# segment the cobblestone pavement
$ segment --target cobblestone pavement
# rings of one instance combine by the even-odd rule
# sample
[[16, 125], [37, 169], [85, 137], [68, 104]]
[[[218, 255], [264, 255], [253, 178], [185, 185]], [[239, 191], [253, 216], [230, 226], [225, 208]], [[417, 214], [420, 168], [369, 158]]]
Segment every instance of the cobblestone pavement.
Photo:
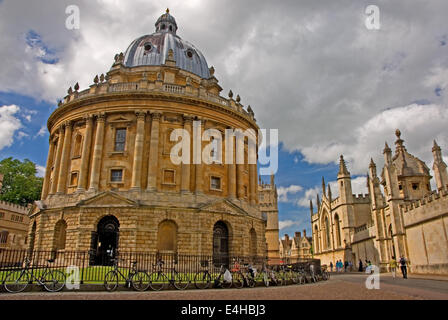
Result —
[[63, 300], [112, 300], [116, 299], [125, 300], [242, 300], [285, 300], [308, 299], [331, 299], [340, 300], [349, 299], [378, 300], [391, 299], [395, 300], [412, 299], [448, 299], [448, 281], [413, 279], [393, 279], [388, 275], [381, 275], [380, 290], [368, 289], [364, 286], [367, 275], [361, 274], [339, 274], [331, 277], [329, 281], [303, 285], [294, 285], [279, 287], [263, 287], [239, 289], [226, 289], [190, 290], [182, 291], [168, 290], [160, 292], [151, 292], [120, 291], [112, 293], [103, 291], [95, 292], [81, 292], [67, 291], [59, 293], [31, 292], [16, 294], [0, 293], [0, 300], [14, 299], [27, 300], [48, 300], [52, 299]]

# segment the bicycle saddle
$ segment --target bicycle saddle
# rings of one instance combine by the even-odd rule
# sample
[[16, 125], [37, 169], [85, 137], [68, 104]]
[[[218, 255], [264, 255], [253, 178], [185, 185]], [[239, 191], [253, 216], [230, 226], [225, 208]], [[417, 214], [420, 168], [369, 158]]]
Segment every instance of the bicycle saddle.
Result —
[[50, 263], [52, 263], [56, 260], [52, 259], [49, 259], [47, 261]]

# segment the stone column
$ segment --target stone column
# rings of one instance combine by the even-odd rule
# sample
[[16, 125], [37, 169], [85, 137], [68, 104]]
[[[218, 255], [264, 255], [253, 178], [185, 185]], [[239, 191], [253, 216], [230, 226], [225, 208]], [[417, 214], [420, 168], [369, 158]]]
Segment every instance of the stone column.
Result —
[[93, 158], [92, 165], [90, 182], [89, 191], [97, 191], [99, 186], [99, 182], [101, 167], [101, 162], [103, 147], [104, 139], [104, 135], [105, 121], [106, 115], [103, 113], [98, 115], [97, 120], [95, 139], [95, 143], [93, 153]]
[[137, 120], [137, 130], [135, 138], [133, 167], [132, 172], [131, 189], [138, 191], [141, 189], [141, 175], [143, 154], [144, 140], [145, 118], [145, 112], [140, 111], [136, 112]]
[[93, 127], [93, 115], [86, 115], [85, 117], [86, 125], [86, 129], [82, 148], [81, 165], [80, 174], [77, 191], [80, 192], [84, 192], [87, 187], [87, 182], [89, 170], [90, 154], [92, 137]]
[[[181, 168], [182, 172], [181, 179], [181, 192], [189, 192], [190, 190], [191, 165], [191, 160], [192, 158], [190, 153], [190, 160], [188, 164], [182, 163]], [[192, 121], [193, 119], [192, 117], [188, 115], [184, 115], [183, 117], [184, 121], [184, 134], [181, 141], [185, 141], [185, 139], [190, 139], [190, 147], [191, 145]], [[191, 146], [190, 149], [191, 151]]]
[[64, 143], [63, 147], [59, 173], [57, 189], [57, 194], [63, 194], [66, 192], [66, 188], [69, 165], [70, 157], [70, 152], [72, 133], [72, 128], [73, 124], [70, 120], [65, 123], [65, 128]]
[[250, 188], [249, 199], [251, 204], [254, 205], [257, 203], [257, 189], [256, 191], [257, 185], [257, 165], [255, 164], [249, 164], [249, 190]]
[[147, 191], [155, 191], [157, 188], [158, 159], [159, 157], [159, 132], [161, 113], [159, 112], [154, 112], [152, 114], [151, 133], [150, 142], [149, 159], [148, 170]]
[[64, 140], [65, 128], [62, 124], [58, 129], [59, 133], [58, 141], [57, 144], [56, 157], [54, 165], [54, 168], [53, 179], [51, 187], [50, 194], [55, 194], [57, 190], [58, 179], [60, 168], [61, 158]]
[[41, 195], [41, 199], [44, 200], [46, 199], [48, 194], [51, 174], [51, 167], [54, 160], [53, 158], [54, 148], [54, 143], [52, 138], [50, 135], [49, 142], [49, 149], [47, 158], [45, 175], [44, 182]]
[[236, 184], [236, 174], [235, 153], [235, 139], [236, 138], [232, 137], [229, 139], [230, 141], [233, 146], [226, 146], [229, 148], [233, 148], [232, 163], [227, 164], [228, 174], [228, 196], [231, 200], [236, 198], [237, 185]]
[[[244, 183], [243, 179], [244, 173], [244, 163], [245, 159], [244, 154], [244, 136], [238, 137], [238, 134], [236, 137], [236, 150], [235, 148], [236, 159], [240, 158], [240, 161], [237, 162], [236, 166], [237, 172], [237, 196], [239, 199], [243, 199], [245, 195], [244, 192]], [[239, 164], [238, 163], [239, 162], [241, 162], [241, 158], [243, 163]], [[241, 152], [243, 152], [242, 154], [241, 156]]]
[[203, 167], [202, 160], [202, 139], [203, 127], [206, 121], [202, 120], [198, 120], [200, 121], [200, 125], [196, 130], [196, 151], [198, 159], [197, 159], [199, 163], [195, 164], [195, 190], [196, 194], [200, 194], [203, 193], [204, 187]]

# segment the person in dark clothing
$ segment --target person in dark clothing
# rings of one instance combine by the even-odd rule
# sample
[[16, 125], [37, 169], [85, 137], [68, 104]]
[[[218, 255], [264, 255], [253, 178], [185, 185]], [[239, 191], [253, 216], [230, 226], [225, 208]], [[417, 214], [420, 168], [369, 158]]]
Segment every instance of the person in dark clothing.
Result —
[[347, 272], [348, 265], [348, 261], [345, 261], [344, 264], [344, 272]]
[[363, 264], [360, 258], [359, 263], [359, 267], [358, 271], [361, 272], [363, 272]]
[[407, 279], [407, 262], [405, 258], [403, 257], [405, 256], [401, 256], [400, 260], [399, 260], [401, 272], [402, 272], [404, 280], [405, 279]]

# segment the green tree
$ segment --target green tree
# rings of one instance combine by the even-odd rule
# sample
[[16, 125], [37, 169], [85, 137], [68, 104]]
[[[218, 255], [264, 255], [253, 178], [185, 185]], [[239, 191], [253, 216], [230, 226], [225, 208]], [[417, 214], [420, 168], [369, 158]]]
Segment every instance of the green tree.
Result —
[[43, 182], [44, 179], [36, 176], [37, 171], [36, 166], [32, 161], [25, 159], [22, 163], [20, 160], [10, 157], [0, 161], [0, 173], [4, 175], [3, 180], [3, 185], [0, 191], [0, 200], [9, 202], [24, 206], [36, 200], [40, 199]]

